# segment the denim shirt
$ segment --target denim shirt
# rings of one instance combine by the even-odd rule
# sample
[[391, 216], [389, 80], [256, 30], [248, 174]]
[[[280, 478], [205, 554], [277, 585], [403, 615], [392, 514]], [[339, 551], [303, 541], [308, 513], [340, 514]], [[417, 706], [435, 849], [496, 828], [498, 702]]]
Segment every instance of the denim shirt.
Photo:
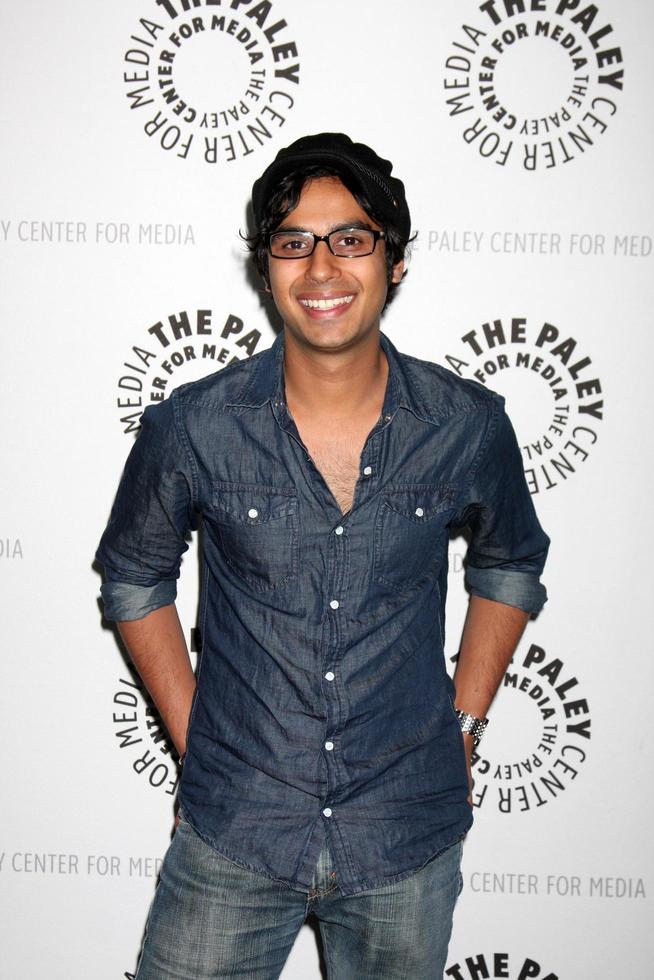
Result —
[[469, 527], [466, 579], [471, 593], [537, 613], [547, 597], [539, 578], [550, 542], [538, 523], [523, 472], [520, 451], [500, 396], [437, 365], [399, 353], [383, 333], [380, 339], [390, 367], [382, 413], [363, 447], [352, 509], [344, 515], [307, 451], [286, 406], [283, 376], [284, 334], [267, 350], [175, 391], [167, 400], [145, 410], [97, 556], [106, 572], [102, 592], [108, 619], [133, 620], [172, 602], [189, 531], [203, 519], [203, 583], [200, 610], [202, 648], [180, 787], [181, 812], [204, 840], [236, 864], [308, 892], [321, 848], [328, 845], [342, 895], [350, 895], [407, 877], [468, 831], [471, 822], [462, 734], [453, 708], [454, 689], [446, 671], [443, 647], [449, 528]]

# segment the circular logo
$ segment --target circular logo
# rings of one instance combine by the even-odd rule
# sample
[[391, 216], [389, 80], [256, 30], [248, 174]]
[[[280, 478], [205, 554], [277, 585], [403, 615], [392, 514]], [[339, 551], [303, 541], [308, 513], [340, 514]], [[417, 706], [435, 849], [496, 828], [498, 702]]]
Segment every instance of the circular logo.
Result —
[[198, 309], [171, 314], [147, 328], [122, 365], [123, 372], [118, 380], [116, 404], [121, 425], [125, 434], [137, 432], [141, 415], [147, 405], [163, 400], [169, 391], [183, 383], [199, 379], [234, 361], [246, 359], [254, 353], [262, 337], [258, 329], [247, 330], [242, 319], [231, 313], [215, 325], [212, 309]]
[[112, 700], [114, 733], [121, 751], [128, 750], [133, 771], [149, 786], [171, 796], [176, 794], [180, 772], [175, 749], [168, 737], [157, 711], [140, 681], [130, 678], [120, 678]]
[[532, 643], [519, 663], [514, 660], [505, 674], [496, 706], [491, 709], [491, 721], [478, 748], [472, 755], [473, 806], [494, 809], [503, 814], [518, 814], [536, 810], [560, 797], [577, 777], [580, 768], [586, 760], [591, 731], [591, 719], [587, 700], [581, 693], [579, 681], [559, 657], [548, 654], [543, 647]]
[[536, 960], [530, 958], [512, 956], [506, 952], [482, 953], [467, 957], [461, 962], [453, 964], [445, 970], [445, 977], [455, 980], [479, 980], [479, 978], [502, 978], [502, 980], [528, 980], [533, 977], [539, 980], [559, 980], [559, 975], [549, 971]]
[[487, 0], [478, 5], [475, 25], [464, 22], [445, 59], [444, 89], [446, 110], [459, 123], [463, 140], [483, 158], [502, 166], [514, 166], [529, 172], [555, 168], [585, 154], [606, 131], [617, 111], [624, 78], [623, 57], [613, 27], [595, 4], [583, 5], [577, 0]]
[[445, 361], [456, 373], [486, 385], [504, 396], [520, 444], [527, 483], [532, 494], [537, 494], [565, 483], [588, 458], [598, 438], [598, 429], [604, 415], [602, 387], [592, 361], [575, 338], [549, 322], [529, 322], [523, 316], [492, 320], [460, 337], [462, 348], [460, 355], [445, 354]]
[[123, 78], [130, 110], [138, 110], [146, 136], [163, 150], [183, 159], [198, 158], [208, 164], [227, 163], [246, 158], [275, 139], [294, 106], [300, 78], [300, 62], [292, 31], [275, 1], [241, 0], [154, 0], [147, 15], [139, 18], [124, 55]]

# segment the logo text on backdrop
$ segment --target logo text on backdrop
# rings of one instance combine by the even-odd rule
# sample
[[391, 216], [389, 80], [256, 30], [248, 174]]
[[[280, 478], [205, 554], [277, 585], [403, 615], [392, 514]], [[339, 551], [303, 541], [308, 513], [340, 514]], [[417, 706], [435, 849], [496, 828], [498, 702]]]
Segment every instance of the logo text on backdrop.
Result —
[[300, 66], [297, 45], [277, 2], [241, 0], [153, 0], [149, 16], [140, 17], [124, 55], [125, 67], [123, 75], [129, 107], [142, 117], [144, 134], [163, 150], [183, 159], [197, 158], [209, 164], [227, 163], [243, 159], [274, 139], [295, 104], [300, 77]]
[[152, 788], [162, 789], [165, 794], [172, 796], [176, 795], [179, 773], [174, 747], [168, 737], [162, 722], [153, 704], [139, 679], [121, 677], [112, 700], [114, 732], [121, 750], [127, 749], [132, 756], [132, 770]]
[[605, 414], [602, 387], [590, 357], [580, 349], [581, 344], [561, 327], [545, 321], [529, 321], [523, 316], [486, 321], [479, 329], [470, 330], [460, 338], [463, 348], [460, 355], [445, 354], [445, 362], [460, 376], [468, 377], [491, 388], [504, 396], [520, 444], [527, 483], [532, 494], [552, 489], [568, 480], [587, 459], [598, 439], [598, 426]]
[[147, 328], [138, 343], [132, 346], [129, 356], [123, 363], [123, 373], [117, 383], [118, 392], [116, 401], [121, 423], [126, 434], [137, 431], [142, 413], [147, 405], [161, 401], [175, 388], [182, 384], [204, 377], [235, 361], [248, 358], [254, 353], [261, 338], [261, 332], [256, 329], [246, 330], [243, 319], [231, 313], [214, 328], [212, 309], [199, 309], [171, 314]]
[[454, 980], [499, 980], [559, 980], [559, 975], [551, 972], [542, 967], [539, 962], [531, 958], [512, 956], [505, 952], [495, 952], [490, 954], [480, 954], [468, 957], [460, 963], [453, 964], [446, 969], [445, 976]]
[[[578, 776], [580, 767], [586, 761], [588, 745], [591, 738], [591, 717], [587, 699], [581, 695], [578, 679], [558, 656], [553, 656], [539, 645], [531, 644], [524, 654], [516, 655], [504, 677], [498, 704], [491, 710], [493, 721], [478, 751], [472, 753], [473, 788], [472, 799], [474, 807], [490, 806], [503, 814], [532, 812], [560, 797]], [[515, 730], [521, 731], [521, 748], [516, 748]]]
[[501, 166], [515, 166], [528, 172], [541, 171], [563, 165], [585, 153], [608, 129], [617, 111], [624, 78], [623, 57], [612, 26], [596, 4], [583, 4], [578, 0], [487, 0], [477, 6], [475, 23], [463, 23], [445, 61], [444, 93], [447, 112], [460, 126], [463, 140], [482, 157]]

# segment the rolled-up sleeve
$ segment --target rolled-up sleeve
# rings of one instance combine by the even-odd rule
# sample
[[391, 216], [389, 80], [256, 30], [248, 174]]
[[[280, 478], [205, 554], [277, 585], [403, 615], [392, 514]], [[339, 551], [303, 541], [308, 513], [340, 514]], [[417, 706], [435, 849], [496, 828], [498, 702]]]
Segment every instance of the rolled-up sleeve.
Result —
[[151, 611], [175, 601], [182, 554], [187, 550], [189, 533], [196, 525], [194, 505], [196, 483], [193, 462], [177, 413], [174, 393], [168, 400], [146, 409], [141, 420], [141, 430], [128, 457], [108, 523], [95, 556], [103, 567], [104, 579], [101, 589], [106, 619], [119, 621], [140, 619]]
[[471, 594], [517, 607], [529, 613], [538, 613], [548, 598], [545, 587], [540, 581], [550, 543], [538, 520], [525, 478], [520, 451], [514, 431], [504, 407], [504, 398], [497, 396], [480, 456], [466, 493], [460, 524], [470, 527], [471, 535], [465, 562], [466, 584]]

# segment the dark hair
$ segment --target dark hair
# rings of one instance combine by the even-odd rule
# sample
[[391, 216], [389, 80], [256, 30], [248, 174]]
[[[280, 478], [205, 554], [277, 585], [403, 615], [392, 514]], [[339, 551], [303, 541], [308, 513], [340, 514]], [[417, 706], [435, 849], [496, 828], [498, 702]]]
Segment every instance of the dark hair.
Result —
[[[256, 268], [268, 288], [269, 284], [269, 266], [268, 237], [296, 207], [305, 183], [313, 179], [324, 177], [335, 177], [339, 179], [370, 218], [384, 230], [388, 290], [384, 310], [394, 298], [399, 283], [392, 282], [393, 266], [405, 257], [409, 244], [415, 236], [408, 240], [400, 234], [398, 228], [379, 216], [349, 172], [334, 165], [313, 164], [291, 172], [283, 177], [267, 201], [259, 227], [253, 234], [243, 236]], [[407, 275], [406, 269], [401, 279]]]

